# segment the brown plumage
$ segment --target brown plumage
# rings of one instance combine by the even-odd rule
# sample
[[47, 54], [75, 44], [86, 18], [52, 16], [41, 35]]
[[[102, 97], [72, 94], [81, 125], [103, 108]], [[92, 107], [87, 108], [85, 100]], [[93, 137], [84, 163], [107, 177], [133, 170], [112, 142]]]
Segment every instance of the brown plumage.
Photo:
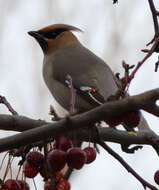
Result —
[[[105, 62], [94, 54], [89, 50], [82, 45], [71, 31], [82, 31], [75, 27], [67, 25], [60, 24], [56, 24], [43, 28], [36, 32], [29, 32], [39, 43], [42, 48], [44, 53], [43, 72], [44, 80], [50, 91], [59, 104], [66, 109], [69, 110], [70, 96], [70, 90], [66, 82], [66, 77], [68, 73], [72, 78], [74, 87], [77, 88], [77, 94], [75, 108], [80, 112], [88, 110], [97, 105], [98, 99], [96, 103], [93, 104], [92, 98], [84, 91], [79, 92], [81, 87], [89, 87], [97, 90], [99, 94], [103, 97], [103, 102], [111, 95], [115, 93], [117, 89], [117, 85], [116, 80], [112, 72], [108, 66]], [[91, 101], [89, 101], [89, 96], [90, 98]]]

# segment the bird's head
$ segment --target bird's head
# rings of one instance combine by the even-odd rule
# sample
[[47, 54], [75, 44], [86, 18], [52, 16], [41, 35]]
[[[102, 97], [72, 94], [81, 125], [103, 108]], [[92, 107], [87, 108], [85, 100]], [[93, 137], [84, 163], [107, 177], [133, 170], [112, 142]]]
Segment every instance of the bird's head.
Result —
[[77, 39], [73, 34], [71, 31], [81, 31], [80, 29], [70, 25], [60, 24], [54, 24], [41, 29], [37, 31], [29, 31], [28, 34], [35, 38], [37, 42], [38, 42], [42, 49], [45, 55], [46, 53], [52, 52], [65, 47], [70, 46], [70, 45], [78, 42], [79, 43]]

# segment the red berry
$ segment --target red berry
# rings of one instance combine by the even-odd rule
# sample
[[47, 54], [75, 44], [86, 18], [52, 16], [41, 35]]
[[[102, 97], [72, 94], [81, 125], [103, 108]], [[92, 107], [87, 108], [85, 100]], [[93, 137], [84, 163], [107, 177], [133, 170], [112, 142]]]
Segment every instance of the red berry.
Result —
[[65, 179], [64, 179], [58, 183], [56, 187], [57, 189], [58, 190], [70, 190], [70, 183]]
[[38, 169], [36, 168], [34, 168], [31, 166], [30, 165], [26, 160], [24, 163], [24, 169], [23, 170], [25, 177], [32, 178], [34, 178], [38, 173]]
[[10, 190], [21, 190], [20, 186], [17, 181], [12, 179], [7, 179], [9, 180], [5, 181], [5, 189]]
[[5, 186], [3, 181], [0, 179], [0, 190], [5, 190]]
[[29, 152], [26, 157], [27, 162], [33, 167], [38, 168], [42, 166], [44, 160], [44, 156], [39, 152], [35, 151], [31, 152]]
[[28, 183], [27, 183], [23, 180], [17, 180], [17, 182], [20, 186], [20, 190], [29, 190], [30, 189]]
[[51, 170], [54, 172], [61, 171], [59, 170], [63, 169], [66, 163], [67, 156], [66, 152], [65, 152], [61, 150], [56, 149], [51, 151], [48, 153], [47, 159], [48, 163], [48, 164]]
[[87, 157], [86, 161], [86, 164], [88, 164], [92, 162], [96, 159], [96, 152], [94, 148], [90, 147], [86, 147], [86, 148], [82, 150], [86, 153], [86, 159]]
[[104, 120], [110, 127], [114, 127], [120, 125], [122, 122], [122, 118], [120, 117], [110, 117], [112, 118], [107, 118]]
[[62, 136], [57, 139], [56, 140], [55, 144], [55, 148], [58, 149], [65, 151], [66, 151], [70, 148], [74, 146], [73, 145], [72, 142], [70, 138], [65, 136]]
[[159, 186], [159, 170], [157, 170], [154, 175], [154, 180]]
[[[50, 189], [51, 183], [50, 185], [51, 180], [49, 178], [44, 184], [44, 190], [50, 190]], [[56, 186], [53, 186], [51, 190], [57, 190]]]
[[77, 169], [81, 169], [85, 163], [86, 161], [86, 153], [84, 151], [77, 147], [73, 147], [75, 148], [70, 148], [67, 152], [68, 154], [67, 159], [67, 163], [69, 167]]
[[2, 186], [1, 185], [0, 190], [8, 190], [6, 186]]
[[8, 190], [6, 186], [2, 186], [1, 188], [0, 186], [0, 190]]
[[138, 111], [132, 111], [128, 113], [126, 113], [123, 117], [123, 123], [127, 126], [131, 128], [137, 127], [140, 121], [140, 112]]
[[48, 175], [47, 177], [47, 172], [46, 163], [44, 161], [43, 164], [39, 170], [41, 176], [45, 179], [47, 179]]
[[57, 181], [63, 180], [63, 176], [64, 177], [62, 172], [58, 172], [57, 171], [56, 176]]

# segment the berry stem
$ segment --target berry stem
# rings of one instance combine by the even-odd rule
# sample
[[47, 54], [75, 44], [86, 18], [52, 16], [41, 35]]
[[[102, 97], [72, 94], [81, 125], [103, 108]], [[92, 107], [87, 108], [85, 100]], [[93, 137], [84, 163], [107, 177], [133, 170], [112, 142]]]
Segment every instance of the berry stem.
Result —
[[21, 170], [22, 165], [21, 164], [18, 170], [17, 177], [16, 175], [16, 179], [17, 181]]
[[14, 157], [13, 157], [10, 162], [9, 165], [10, 175], [11, 177], [10, 178], [12, 179], [12, 170], [11, 165], [14, 159]]
[[3, 175], [3, 180], [4, 182], [7, 175], [9, 166], [10, 165], [11, 155], [9, 155], [7, 164], [4, 176]]
[[0, 168], [1, 171], [2, 169], [2, 167], [5, 159], [8, 153], [8, 151], [4, 156], [1, 163]]
[[34, 178], [33, 179], [32, 178], [35, 190], [37, 190], [36, 184]]
[[149, 183], [145, 180], [138, 174], [136, 172], [133, 168], [126, 163], [124, 159], [109, 147], [104, 141], [98, 140], [98, 144], [110, 154], [117, 160], [121, 163], [124, 168], [129, 172], [143, 185], [144, 189], [146, 189], [146, 187], [147, 187], [152, 190], [158, 190], [157, 188]]

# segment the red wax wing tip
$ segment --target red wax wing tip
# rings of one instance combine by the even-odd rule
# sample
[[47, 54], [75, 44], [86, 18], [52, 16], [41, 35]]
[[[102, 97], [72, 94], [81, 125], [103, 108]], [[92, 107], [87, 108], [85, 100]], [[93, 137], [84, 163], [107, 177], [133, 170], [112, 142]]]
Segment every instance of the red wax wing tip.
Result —
[[90, 91], [92, 93], [98, 92], [97, 91], [97, 90], [92, 88]]

